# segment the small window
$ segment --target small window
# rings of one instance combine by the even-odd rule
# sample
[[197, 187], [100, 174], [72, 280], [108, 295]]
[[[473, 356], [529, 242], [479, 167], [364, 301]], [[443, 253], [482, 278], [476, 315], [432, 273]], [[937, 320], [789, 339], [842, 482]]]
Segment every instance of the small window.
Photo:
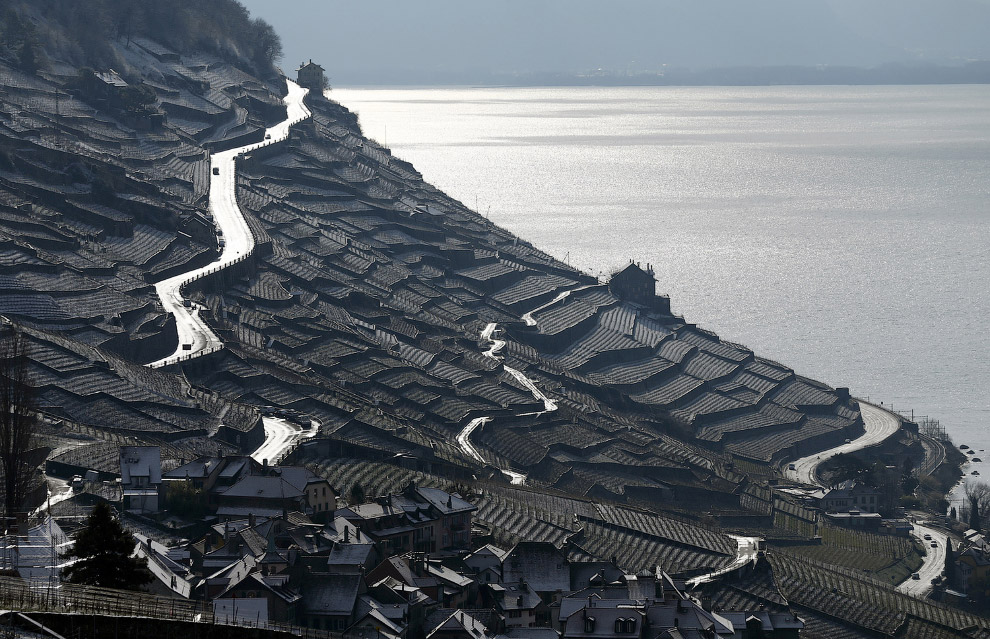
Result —
[[622, 633], [626, 632], [625, 627], [625, 620], [621, 618], [617, 618], [614, 623], [614, 633]]
[[585, 627], [584, 629], [585, 633], [593, 633], [595, 629], [595, 617], [585, 617]]

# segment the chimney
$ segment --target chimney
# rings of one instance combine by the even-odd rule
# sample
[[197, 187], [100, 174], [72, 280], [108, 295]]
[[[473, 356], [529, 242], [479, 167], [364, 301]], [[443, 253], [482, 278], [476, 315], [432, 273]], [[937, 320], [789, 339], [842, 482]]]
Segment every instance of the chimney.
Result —
[[255, 513], [251, 512], [253, 513], [249, 513], [249, 527], [253, 529], [256, 525], [256, 518]]
[[344, 540], [343, 538], [344, 543], [348, 543], [349, 541], [349, 529], [350, 528], [345, 525], [344, 532]]

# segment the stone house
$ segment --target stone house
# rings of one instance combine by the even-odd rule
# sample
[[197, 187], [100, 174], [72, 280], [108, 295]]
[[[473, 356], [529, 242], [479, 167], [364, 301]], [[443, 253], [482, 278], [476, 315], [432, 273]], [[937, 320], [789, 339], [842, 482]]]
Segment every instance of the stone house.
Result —
[[323, 67], [315, 63], [310, 59], [308, 63], [303, 63], [297, 70], [297, 83], [301, 86], [316, 91], [323, 91], [325, 80], [325, 75]]

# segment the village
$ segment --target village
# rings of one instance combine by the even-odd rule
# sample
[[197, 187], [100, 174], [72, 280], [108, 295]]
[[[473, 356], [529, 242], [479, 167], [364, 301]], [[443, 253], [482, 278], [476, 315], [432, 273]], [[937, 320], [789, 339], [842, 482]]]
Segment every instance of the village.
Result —
[[[506, 548], [495, 544], [490, 530], [474, 523], [477, 506], [456, 493], [409, 484], [403, 491], [362, 501], [354, 490], [347, 500], [326, 480], [299, 466], [274, 466], [240, 455], [199, 458], [163, 472], [158, 446], [121, 446], [119, 481], [108, 482], [74, 476], [70, 495], [53, 506], [45, 531], [61, 539], [81, 525], [84, 513], [97, 501], [115, 495], [124, 520], [134, 526], [135, 555], [144, 558], [154, 578], [145, 590], [161, 596], [208, 603], [216, 623], [262, 628], [303, 627], [349, 637], [527, 638], [624, 636], [637, 637], [797, 637], [804, 623], [788, 606], [757, 598], [744, 607], [726, 588], [693, 590], [684, 578], [670, 575], [659, 566], [629, 574], [614, 561], [601, 561], [544, 541], [520, 541]], [[736, 568], [730, 580], [745, 591], [755, 581], [766, 584], [771, 570], [763, 558]], [[43, 586], [59, 576], [41, 566], [21, 565], [21, 574]]]

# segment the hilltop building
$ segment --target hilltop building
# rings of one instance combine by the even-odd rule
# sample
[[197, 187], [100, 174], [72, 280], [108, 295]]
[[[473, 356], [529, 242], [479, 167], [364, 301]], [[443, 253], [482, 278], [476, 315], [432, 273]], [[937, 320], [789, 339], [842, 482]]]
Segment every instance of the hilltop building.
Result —
[[666, 314], [670, 314], [670, 306], [669, 297], [657, 296], [655, 273], [650, 263], [644, 269], [637, 263], [631, 261], [628, 265], [611, 276], [608, 283], [608, 289], [618, 299], [643, 305]]
[[317, 91], [322, 91], [325, 85], [325, 75], [323, 67], [315, 63], [310, 58], [309, 62], [301, 64], [297, 71], [297, 82], [300, 86]]

